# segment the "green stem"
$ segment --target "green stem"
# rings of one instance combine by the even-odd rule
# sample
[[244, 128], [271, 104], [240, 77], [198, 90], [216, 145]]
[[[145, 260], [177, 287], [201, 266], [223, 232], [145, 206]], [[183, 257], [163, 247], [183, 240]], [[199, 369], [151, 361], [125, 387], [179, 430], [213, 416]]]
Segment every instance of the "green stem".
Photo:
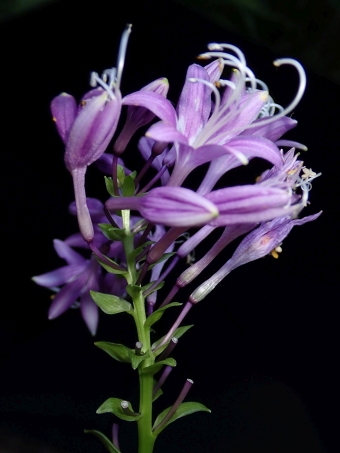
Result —
[[[138, 368], [140, 391], [140, 398], [139, 411], [143, 416], [137, 421], [138, 431], [138, 453], [152, 453], [154, 444], [156, 438], [152, 431], [152, 414], [153, 384], [153, 375], [142, 371], [155, 362], [155, 358], [151, 351], [150, 328], [146, 328], [144, 324], [146, 319], [145, 300], [141, 290], [133, 298], [134, 311], [135, 313], [134, 317], [139, 341], [143, 344], [142, 353], [150, 352], [150, 357], [144, 360]], [[123, 225], [125, 232], [125, 237], [123, 241], [127, 262], [130, 285], [136, 285], [137, 273], [135, 259], [129, 259], [130, 254], [134, 249], [134, 237], [130, 230], [130, 224], [129, 211], [122, 211]]]

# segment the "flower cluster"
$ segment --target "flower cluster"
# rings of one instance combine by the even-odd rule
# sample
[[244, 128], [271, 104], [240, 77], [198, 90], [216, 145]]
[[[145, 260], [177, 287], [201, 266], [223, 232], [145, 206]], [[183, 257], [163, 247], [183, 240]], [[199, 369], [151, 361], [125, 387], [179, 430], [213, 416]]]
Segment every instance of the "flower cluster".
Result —
[[[48, 316], [53, 319], [77, 304], [91, 333], [95, 334], [98, 321], [98, 308], [90, 296], [90, 290], [123, 297], [131, 280], [128, 270], [128, 261], [134, 259], [138, 273], [135, 284], [143, 286], [143, 294], [147, 298], [149, 315], [154, 311], [157, 291], [166, 277], [175, 271], [178, 261], [188, 256], [214, 230], [222, 227], [220, 238], [205, 255], [178, 276], [174, 287], [161, 306], [168, 304], [179, 289], [193, 281], [229, 243], [246, 234], [233, 255], [222, 268], [193, 291], [188, 301], [189, 307], [205, 298], [226, 275], [239, 266], [269, 254], [277, 258], [283, 240], [293, 227], [316, 219], [319, 214], [297, 219], [307, 204], [311, 181], [319, 175], [304, 166], [294, 149], [307, 150], [303, 144], [280, 138], [298, 124], [289, 116], [302, 97], [306, 83], [304, 70], [298, 62], [290, 59], [276, 60], [274, 65], [290, 64], [296, 68], [299, 78], [299, 87], [296, 95], [288, 107], [284, 108], [274, 102], [265, 84], [253, 75], [240, 49], [228, 44], [210, 44], [208, 52], [199, 56], [203, 60], [213, 60], [208, 65], [191, 64], [188, 69], [176, 110], [167, 97], [169, 85], [167, 79], [159, 78], [136, 92], [123, 96], [119, 90], [130, 27], [122, 37], [117, 69], [105, 70], [101, 78], [94, 72], [91, 78], [92, 90], [85, 94], [78, 105], [71, 95], [62, 93], [51, 102], [51, 111], [59, 134], [65, 146], [65, 164], [73, 179], [75, 199], [69, 210], [77, 216], [80, 232], [62, 241], [54, 240], [55, 251], [68, 265], [34, 278], [35, 282], [56, 292]], [[255, 157], [268, 161], [268, 169], [254, 183], [216, 189], [216, 183], [231, 169], [245, 165]], [[94, 163], [105, 173], [109, 198], [104, 202], [87, 197], [85, 189], [86, 168]], [[144, 130], [137, 147], [147, 163], [138, 174], [127, 169], [121, 159], [129, 148], [130, 139], [142, 126]], [[196, 191], [186, 187], [187, 176], [202, 164], [210, 164]], [[121, 114], [126, 105], [126, 123], [111, 145]], [[135, 249], [128, 254], [124, 242], [127, 233], [134, 236]], [[185, 308], [182, 315], [158, 348], [170, 338], [189, 308]], [[75, 247], [91, 251], [87, 259], [77, 252]], [[129, 218], [126, 212], [137, 211], [139, 216]], [[228, 68], [232, 71], [229, 80], [223, 77]]]

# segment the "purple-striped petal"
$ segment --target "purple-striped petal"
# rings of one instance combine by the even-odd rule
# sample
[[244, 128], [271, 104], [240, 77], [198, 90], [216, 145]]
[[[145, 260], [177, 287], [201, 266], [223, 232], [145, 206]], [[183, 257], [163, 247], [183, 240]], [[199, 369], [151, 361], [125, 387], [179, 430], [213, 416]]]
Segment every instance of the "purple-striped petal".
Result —
[[188, 144], [188, 138], [178, 130], [172, 124], [162, 122], [158, 122], [150, 127], [146, 133], [145, 136], [156, 141], [172, 143], [173, 142], [177, 142], [185, 144]]
[[68, 138], [69, 132], [72, 126], [77, 115], [77, 105], [74, 97], [66, 93], [62, 93], [53, 99], [51, 103], [51, 110], [53, 117], [53, 121], [55, 121], [58, 132], [65, 145]]
[[79, 278], [66, 284], [55, 296], [51, 305], [48, 312], [48, 317], [50, 320], [56, 318], [70, 308], [80, 295], [82, 290], [85, 283], [84, 278]]
[[137, 91], [139, 92], [132, 93], [124, 97], [122, 101], [122, 105], [129, 105], [147, 108], [163, 121], [167, 122], [173, 125], [176, 125], [176, 113], [171, 103], [160, 94], [148, 91]]
[[282, 156], [277, 146], [267, 139], [263, 137], [259, 137], [250, 135], [248, 136], [239, 136], [234, 138], [224, 145], [226, 149], [230, 152], [239, 152], [246, 156], [246, 157], [250, 159], [256, 157], [262, 158], [268, 161], [278, 168], [282, 168], [283, 164]]
[[101, 95], [93, 97], [87, 101], [78, 115], [71, 128], [66, 146], [65, 161], [68, 170], [71, 171], [77, 168], [85, 167], [97, 160], [105, 150], [115, 131], [119, 118], [121, 107], [121, 99], [116, 97], [112, 99], [104, 91]]
[[32, 280], [37, 284], [44, 287], [51, 288], [58, 287], [65, 284], [67, 282], [83, 271], [86, 266], [86, 262], [82, 265], [77, 264], [73, 264], [66, 266], [64, 266], [53, 271], [40, 275], [33, 277]]
[[195, 64], [189, 66], [187, 73], [186, 78], [178, 104], [177, 108], [178, 120], [178, 128], [188, 139], [190, 144], [194, 143], [196, 138], [207, 122], [211, 111], [211, 89], [207, 86], [199, 81], [194, 83], [188, 79], [201, 79], [210, 82], [209, 76], [207, 72], [202, 66]]
[[[89, 287], [80, 298], [80, 309], [82, 317], [91, 334], [94, 336], [97, 330], [99, 317], [99, 311], [98, 306], [94, 303], [90, 294], [90, 289]], [[94, 287], [93, 290], [98, 290], [97, 284], [95, 289]]]
[[56, 239], [53, 241], [54, 247], [59, 257], [64, 259], [69, 265], [74, 264], [78, 265], [82, 265], [86, 262], [85, 258], [78, 253], [76, 252], [68, 245], [63, 241]]
[[[268, 97], [268, 93], [264, 91], [258, 91], [251, 93], [246, 93], [241, 99], [237, 108], [227, 109], [222, 105], [219, 109], [218, 113], [213, 115], [209, 121], [203, 134], [207, 137], [206, 143], [226, 144], [228, 142], [235, 136], [240, 134], [244, 129], [256, 119], [260, 112]], [[209, 128], [214, 128], [215, 130], [217, 126], [218, 128], [217, 132], [213, 132], [209, 137]], [[218, 127], [217, 124], [221, 125]]]
[[283, 117], [278, 118], [280, 119], [275, 120], [268, 124], [261, 126], [261, 121], [268, 119], [268, 117], [254, 121], [253, 124], [258, 124], [258, 126], [253, 127], [241, 133], [240, 135], [252, 135], [261, 136], [266, 138], [274, 142], [279, 138], [285, 133], [297, 126], [297, 121], [289, 117]]

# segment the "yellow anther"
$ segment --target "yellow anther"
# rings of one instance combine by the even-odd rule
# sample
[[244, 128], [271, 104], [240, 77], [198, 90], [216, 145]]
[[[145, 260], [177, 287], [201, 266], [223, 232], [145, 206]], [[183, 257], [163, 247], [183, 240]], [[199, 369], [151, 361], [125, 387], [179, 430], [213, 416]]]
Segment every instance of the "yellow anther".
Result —
[[303, 173], [305, 173], [301, 176], [303, 180], [304, 179], [313, 178], [316, 176], [316, 172], [312, 171], [311, 167], [310, 169], [309, 169], [305, 167], [303, 168], [302, 169]]
[[282, 251], [282, 250], [281, 246], [277, 246], [276, 248], [271, 251], [271, 253], [270, 253], [273, 258], [278, 259], [279, 257], [279, 253], [283, 252]]

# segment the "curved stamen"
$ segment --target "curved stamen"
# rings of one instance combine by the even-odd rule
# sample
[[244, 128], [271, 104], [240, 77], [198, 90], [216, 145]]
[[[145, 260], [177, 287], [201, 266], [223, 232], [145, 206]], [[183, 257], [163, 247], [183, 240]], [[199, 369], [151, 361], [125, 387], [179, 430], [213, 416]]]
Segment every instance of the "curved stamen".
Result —
[[268, 124], [290, 113], [297, 106], [301, 99], [304, 93], [306, 86], [306, 75], [304, 70], [301, 64], [297, 61], [293, 59], [287, 58], [282, 59], [278, 59], [273, 62], [274, 66], [278, 67], [284, 64], [289, 64], [293, 66], [297, 69], [299, 77], [299, 87], [297, 92], [292, 102], [284, 109], [279, 113], [270, 117], [270, 118], [264, 120], [260, 122], [252, 123], [246, 127], [247, 130], [262, 125]]
[[[259, 85], [261, 88], [261, 90], [266, 91], [270, 92], [269, 91], [269, 89], [265, 82], [264, 82], [261, 80], [255, 77], [254, 76], [254, 80], [258, 86]], [[246, 77], [245, 82], [251, 82], [251, 81], [248, 77], [247, 79]]]
[[131, 32], [131, 30], [132, 24], [127, 24], [125, 31], [123, 33], [120, 44], [117, 61], [117, 71], [116, 84], [115, 89], [116, 91], [120, 89], [120, 84], [123, 70], [125, 61], [126, 52], [129, 36]]
[[116, 97], [111, 88], [107, 83], [99, 77], [98, 73], [94, 72], [92, 72], [90, 76], [90, 85], [93, 87], [97, 87], [95, 86], [100, 85], [109, 95], [111, 99], [115, 99]]
[[221, 87], [227, 86], [234, 90], [236, 89], [236, 85], [235, 83], [228, 80], [222, 79], [221, 78], [218, 82], [220, 88]]
[[283, 146], [291, 148], [293, 147], [304, 151], [308, 151], [308, 147], [303, 144], [299, 142], [288, 140], [277, 140], [275, 143], [275, 145], [279, 147]]
[[212, 114], [213, 116], [215, 112], [215, 111], [219, 109], [221, 101], [220, 93], [219, 92], [215, 85], [210, 82], [203, 79], [197, 78], [188, 78], [187, 80], [190, 82], [195, 83], [199, 82], [205, 85], [213, 91], [215, 97], [215, 101], [214, 110]]
[[116, 82], [116, 72], [117, 72], [116, 68], [112, 67], [114, 68], [107, 69], [103, 71], [102, 76], [102, 80], [110, 86], [111, 88], [114, 87], [114, 86]]
[[208, 46], [207, 46], [210, 51], [219, 50], [228, 49], [234, 52], [242, 63], [246, 66], [246, 61], [245, 57], [243, 53], [239, 48], [235, 46], [230, 44], [220, 43], [221, 44], [215, 43], [209, 43]]

